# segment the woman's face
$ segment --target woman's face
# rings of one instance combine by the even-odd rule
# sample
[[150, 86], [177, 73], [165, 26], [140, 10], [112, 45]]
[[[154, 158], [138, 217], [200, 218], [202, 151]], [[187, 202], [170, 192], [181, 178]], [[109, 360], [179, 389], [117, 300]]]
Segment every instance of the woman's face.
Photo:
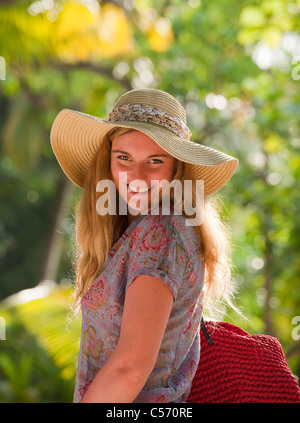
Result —
[[[119, 136], [112, 141], [111, 156], [111, 170], [113, 181], [120, 195], [129, 206], [129, 209], [136, 209], [144, 205], [148, 211], [151, 206], [151, 181], [156, 180], [160, 181], [165, 180], [169, 182], [172, 180], [176, 159], [165, 151], [148, 136], [141, 132], [135, 130]], [[127, 178], [123, 176], [119, 179], [120, 172], [126, 172]], [[132, 216], [129, 211], [129, 223], [136, 216]], [[140, 189], [148, 189], [148, 191], [136, 193]], [[134, 196], [134, 200], [129, 200]]]

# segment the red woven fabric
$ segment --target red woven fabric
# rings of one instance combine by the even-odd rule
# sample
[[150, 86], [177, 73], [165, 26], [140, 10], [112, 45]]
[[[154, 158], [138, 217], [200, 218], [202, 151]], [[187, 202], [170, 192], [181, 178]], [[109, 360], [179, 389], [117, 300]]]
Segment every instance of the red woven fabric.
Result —
[[209, 345], [201, 328], [201, 357], [188, 400], [191, 403], [300, 403], [300, 389], [297, 381], [289, 369], [280, 343], [276, 338], [266, 335], [250, 335], [242, 329], [228, 323], [204, 322], [215, 344]]

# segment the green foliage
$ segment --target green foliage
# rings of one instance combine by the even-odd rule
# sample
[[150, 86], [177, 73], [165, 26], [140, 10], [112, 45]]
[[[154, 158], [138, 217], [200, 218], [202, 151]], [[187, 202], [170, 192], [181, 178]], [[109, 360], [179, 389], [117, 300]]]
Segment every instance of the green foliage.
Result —
[[6, 320], [6, 340], [1, 340], [0, 363], [0, 402], [72, 402], [80, 334], [80, 323], [78, 319], [67, 325], [67, 299], [71, 292], [56, 288], [45, 298], [29, 300], [31, 296], [40, 288], [22, 292], [27, 292], [28, 299], [25, 303], [17, 297], [10, 297], [9, 301], [1, 302], [0, 313]]

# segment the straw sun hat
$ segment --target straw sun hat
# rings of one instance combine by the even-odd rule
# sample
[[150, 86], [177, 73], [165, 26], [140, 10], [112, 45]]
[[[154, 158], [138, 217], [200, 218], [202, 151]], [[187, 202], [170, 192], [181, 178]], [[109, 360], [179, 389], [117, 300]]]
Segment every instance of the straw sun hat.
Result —
[[122, 95], [116, 103], [112, 111], [105, 120], [86, 114], [68, 109], [63, 109], [54, 120], [51, 131], [51, 144], [55, 155], [61, 167], [70, 180], [78, 186], [83, 187], [87, 170], [96, 152], [100, 146], [107, 132], [116, 127], [132, 128], [140, 131], [151, 137], [159, 146], [175, 158], [187, 163], [195, 180], [204, 180], [204, 192], [206, 196], [215, 193], [233, 176], [238, 164], [238, 160], [224, 153], [190, 140], [191, 134], [186, 124], [186, 114], [184, 109], [176, 99], [167, 93], [159, 90], [148, 88], [132, 90]]

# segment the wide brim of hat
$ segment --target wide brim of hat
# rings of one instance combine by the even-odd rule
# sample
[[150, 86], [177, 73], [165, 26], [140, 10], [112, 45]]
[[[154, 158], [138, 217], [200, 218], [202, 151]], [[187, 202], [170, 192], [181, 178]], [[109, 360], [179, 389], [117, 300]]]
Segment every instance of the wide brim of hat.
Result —
[[79, 187], [83, 188], [87, 170], [95, 154], [103, 141], [105, 135], [112, 129], [118, 127], [132, 128], [140, 131], [151, 137], [160, 147], [177, 159], [188, 164], [194, 180], [204, 180], [204, 192], [205, 196], [211, 195], [220, 189], [233, 176], [238, 164], [237, 159], [217, 150], [198, 143], [180, 138], [171, 131], [161, 126], [152, 123], [142, 122], [108, 122], [99, 118], [69, 109], [63, 109], [56, 117], [51, 129], [50, 139], [53, 151], [62, 169], [69, 179]]

